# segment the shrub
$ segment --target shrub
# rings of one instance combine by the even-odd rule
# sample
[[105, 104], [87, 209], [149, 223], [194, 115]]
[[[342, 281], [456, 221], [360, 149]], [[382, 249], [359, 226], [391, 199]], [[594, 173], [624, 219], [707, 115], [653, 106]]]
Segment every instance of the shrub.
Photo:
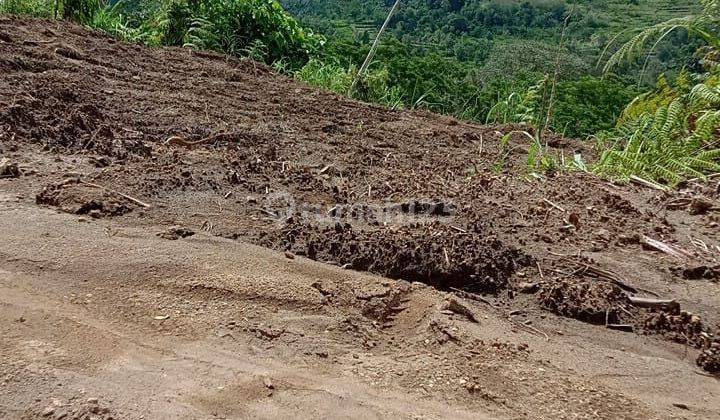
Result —
[[0, 3], [0, 13], [5, 13], [23, 15], [29, 15], [44, 18], [49, 18], [53, 17], [54, 11], [54, 2], [46, 0], [2, 0]]
[[[187, 6], [193, 15], [184, 39], [185, 44], [197, 48], [214, 50], [237, 56], [256, 55], [260, 54], [266, 62], [270, 63], [283, 59], [293, 68], [299, 68], [307, 62], [311, 52], [318, 48], [323, 42], [322, 38], [302, 28], [297, 21], [288, 14], [276, 0], [204, 0]], [[184, 14], [178, 8], [172, 8], [174, 20], [172, 28], [182, 29]], [[172, 38], [166, 40], [175, 41], [180, 34], [172, 32]]]

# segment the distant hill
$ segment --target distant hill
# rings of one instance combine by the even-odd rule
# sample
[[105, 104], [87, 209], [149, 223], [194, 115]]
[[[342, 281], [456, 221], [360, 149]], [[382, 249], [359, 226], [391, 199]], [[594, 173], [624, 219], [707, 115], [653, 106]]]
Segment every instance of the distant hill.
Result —
[[[564, 0], [542, 0], [534, 1], [502, 0], [405, 0], [391, 23], [389, 31], [402, 42], [421, 49], [439, 50], [462, 61], [504, 69], [514, 60], [522, 67], [537, 67], [541, 71], [554, 63], [546, 57], [556, 51], [566, 15], [571, 14], [566, 33], [566, 45], [569, 56], [562, 61], [570, 73], [593, 73], [602, 49], [619, 33], [643, 27], [672, 17], [683, 16], [692, 12], [697, 2], [690, 0], [582, 0], [575, 2]], [[393, 2], [389, 0], [364, 1], [358, 0], [283, 0], [283, 5], [306, 24], [334, 37], [343, 36], [363, 40], [371, 38], [384, 19]], [[656, 75], [666, 70], [681, 67], [695, 50], [694, 45], [683, 33], [677, 33], [660, 46], [650, 61], [647, 82], [652, 83]], [[624, 71], [633, 74], [637, 69], [631, 66]]]

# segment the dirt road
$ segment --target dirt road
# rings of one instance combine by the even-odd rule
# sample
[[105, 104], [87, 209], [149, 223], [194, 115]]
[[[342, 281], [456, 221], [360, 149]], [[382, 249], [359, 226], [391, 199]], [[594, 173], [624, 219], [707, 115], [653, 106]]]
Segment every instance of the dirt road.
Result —
[[[16, 202], [5, 194], [0, 213], [0, 228], [4, 234], [0, 247], [0, 311], [2, 342], [0, 415], [6, 418], [36, 418], [53, 411], [48, 417], [109, 411], [102, 418], [287, 418], [298, 416], [314, 418], [714, 418], [720, 409], [718, 380], [696, 374], [689, 356], [681, 349], [653, 340], [597, 328], [591, 335], [572, 323], [558, 323], [550, 341], [518, 329], [489, 308], [468, 301], [480, 324], [440, 309], [446, 295], [421, 284], [411, 285], [357, 273], [231, 241], [202, 235], [174, 242], [157, 237], [152, 229], [119, 228], [112, 223], [89, 221]], [[362, 314], [363, 294], [381, 294], [402, 287], [406, 310], [383, 329]], [[459, 338], [438, 345], [438, 327]], [[331, 302], [320, 290], [336, 290]], [[672, 406], [685, 403], [689, 410]]]

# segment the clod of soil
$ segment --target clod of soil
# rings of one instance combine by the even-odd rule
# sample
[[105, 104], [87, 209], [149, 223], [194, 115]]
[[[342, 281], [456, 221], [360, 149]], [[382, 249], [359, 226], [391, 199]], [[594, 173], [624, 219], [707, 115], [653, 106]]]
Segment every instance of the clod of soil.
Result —
[[672, 314], [665, 312], [652, 313], [645, 321], [643, 327], [644, 332], [650, 334], [660, 334], [673, 341], [683, 344], [688, 344], [697, 347], [701, 347], [706, 341], [706, 337], [710, 336], [705, 332], [702, 321], [699, 316], [686, 311], [679, 311], [678, 313]]
[[699, 265], [678, 270], [685, 279], [692, 280], [699, 280], [704, 279], [718, 281], [716, 280], [720, 280], [720, 265], [716, 266]]
[[20, 176], [21, 172], [19, 168], [17, 163], [10, 162], [7, 158], [0, 159], [0, 178], [16, 178]]
[[554, 283], [541, 291], [539, 298], [541, 305], [557, 314], [594, 324], [603, 325], [607, 323], [616, 324], [624, 323], [629, 317], [627, 313], [630, 303], [624, 291], [615, 285], [606, 282], [581, 280], [575, 281], [562, 280]]
[[716, 339], [708, 348], [704, 349], [697, 359], [696, 363], [700, 367], [706, 371], [714, 374], [720, 373], [720, 339]]
[[183, 239], [195, 235], [195, 233], [193, 230], [180, 226], [172, 226], [165, 231], [157, 234], [161, 238], [170, 240], [174, 240]]
[[55, 207], [64, 212], [81, 215], [89, 215], [96, 218], [122, 215], [133, 211], [133, 206], [123, 199], [119, 199], [109, 192], [82, 184], [74, 180], [68, 180], [58, 184], [47, 185], [36, 197], [36, 203]]

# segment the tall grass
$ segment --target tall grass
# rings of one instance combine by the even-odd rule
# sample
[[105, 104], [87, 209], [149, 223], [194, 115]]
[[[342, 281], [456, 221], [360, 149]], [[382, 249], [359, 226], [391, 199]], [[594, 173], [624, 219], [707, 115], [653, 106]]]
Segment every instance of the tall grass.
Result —
[[388, 70], [382, 67], [370, 68], [363, 76], [357, 79], [357, 83], [353, 86], [353, 82], [357, 73], [357, 69], [353, 64], [346, 68], [337, 63], [329, 62], [324, 62], [318, 59], [312, 59], [294, 74], [297, 78], [311, 85], [325, 88], [336, 93], [352, 97], [361, 100], [378, 103], [391, 108], [404, 108], [400, 88], [391, 86]]

